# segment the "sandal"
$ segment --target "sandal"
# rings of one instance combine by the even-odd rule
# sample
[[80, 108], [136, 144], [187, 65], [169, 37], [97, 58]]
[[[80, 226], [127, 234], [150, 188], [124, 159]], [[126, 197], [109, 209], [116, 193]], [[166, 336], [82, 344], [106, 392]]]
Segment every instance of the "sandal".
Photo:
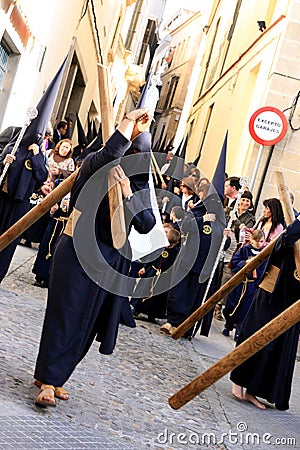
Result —
[[48, 406], [55, 407], [56, 403], [54, 395], [55, 390], [54, 386], [45, 384], [42, 384], [41, 387], [40, 391], [37, 397], [36, 396], [35, 404], [39, 406]]
[[55, 397], [62, 400], [67, 401], [69, 399], [69, 395], [67, 391], [62, 387], [55, 387]]
[[[69, 400], [69, 395], [67, 391], [62, 387], [55, 387], [54, 390], [54, 396], [59, 399], [62, 400], [66, 401]], [[42, 384], [39, 380], [35, 380], [34, 383], [36, 386], [41, 387], [42, 385]]]

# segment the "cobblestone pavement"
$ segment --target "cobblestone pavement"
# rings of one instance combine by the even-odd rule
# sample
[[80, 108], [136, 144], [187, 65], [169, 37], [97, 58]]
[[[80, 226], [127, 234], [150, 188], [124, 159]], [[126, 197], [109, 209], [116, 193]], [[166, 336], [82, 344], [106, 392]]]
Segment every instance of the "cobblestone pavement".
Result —
[[58, 401], [57, 408], [42, 409], [35, 406], [34, 401], [37, 391], [32, 378], [46, 300], [46, 290], [33, 286], [34, 279], [31, 270], [36, 250], [19, 247], [8, 275], [0, 286], [1, 331], [0, 371], [1, 375], [0, 406], [0, 449], [198, 449], [245, 449], [300, 448], [299, 418], [300, 406], [300, 368], [297, 362], [290, 408], [288, 412], [280, 412], [271, 407], [264, 411], [258, 410], [251, 405], [234, 399], [231, 395], [229, 377], [225, 377], [176, 412], [168, 406], [168, 398], [224, 355], [234, 348], [234, 341], [221, 335], [222, 323], [215, 321], [209, 338], [197, 337], [191, 342], [183, 339], [175, 341], [159, 332], [159, 326], [138, 320], [136, 329], [121, 327], [115, 352], [112, 356], [99, 355], [96, 343], [78, 367], [66, 385], [71, 397], [68, 402]]

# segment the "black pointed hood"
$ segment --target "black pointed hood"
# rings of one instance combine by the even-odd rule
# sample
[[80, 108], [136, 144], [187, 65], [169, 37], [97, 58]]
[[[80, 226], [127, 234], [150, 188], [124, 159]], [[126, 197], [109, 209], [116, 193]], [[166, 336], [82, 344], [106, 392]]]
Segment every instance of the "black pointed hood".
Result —
[[66, 66], [68, 58], [68, 55], [64, 61], [60, 68], [46, 90], [39, 102], [36, 108], [37, 108], [38, 114], [36, 118], [32, 120], [30, 124], [27, 128], [20, 145], [29, 145], [33, 143], [40, 145], [42, 144], [47, 127], [49, 123], [57, 95]]

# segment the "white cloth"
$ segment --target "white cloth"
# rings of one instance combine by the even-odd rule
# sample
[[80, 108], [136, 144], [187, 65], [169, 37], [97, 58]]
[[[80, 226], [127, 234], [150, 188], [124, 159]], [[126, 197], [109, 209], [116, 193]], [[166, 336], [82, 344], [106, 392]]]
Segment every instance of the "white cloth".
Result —
[[152, 209], [156, 219], [156, 224], [149, 233], [145, 234], [141, 234], [136, 231], [133, 226], [131, 230], [128, 238], [132, 249], [132, 261], [135, 261], [161, 248], [163, 248], [169, 245], [169, 242], [166, 235], [161, 218], [157, 202], [153, 180], [152, 173], [150, 172], [149, 180], [150, 194]]

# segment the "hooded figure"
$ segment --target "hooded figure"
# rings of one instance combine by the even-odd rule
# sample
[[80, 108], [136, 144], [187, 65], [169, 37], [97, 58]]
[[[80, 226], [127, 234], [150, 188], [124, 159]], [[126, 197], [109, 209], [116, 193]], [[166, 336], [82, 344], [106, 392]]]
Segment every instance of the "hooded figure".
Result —
[[[177, 327], [201, 305], [211, 271], [223, 237], [223, 232], [225, 225], [225, 217], [221, 201], [217, 194], [211, 193], [205, 199], [197, 201], [181, 222], [181, 233], [183, 245], [178, 256], [178, 261], [173, 270], [174, 287], [170, 291], [167, 302], [167, 322], [160, 329], [168, 334], [172, 332], [173, 327]], [[192, 336], [192, 328], [186, 332], [186, 337]]]
[[19, 132], [20, 132], [21, 128], [22, 127], [9, 126], [11, 127], [8, 127], [0, 133], [0, 155], [2, 151], [6, 146], [10, 141], [10, 143], [16, 140]]
[[[84, 159], [71, 192], [70, 207], [71, 214], [64, 233], [60, 238], [55, 249], [50, 277], [47, 307], [35, 372], [35, 377], [41, 385], [41, 390], [36, 400], [36, 404], [54, 406], [55, 402], [54, 394], [55, 388], [60, 387], [68, 380], [77, 365], [87, 352], [95, 339], [99, 342], [99, 353], [111, 354], [115, 346], [120, 322], [132, 327], [136, 326], [131, 314], [126, 286], [130, 267], [128, 241], [125, 245], [127, 253], [113, 247], [110, 214], [107, 191], [108, 172], [115, 165], [115, 178], [120, 185], [124, 199], [125, 220], [128, 231], [133, 224], [139, 233], [148, 233], [155, 224], [155, 218], [151, 209], [148, 186], [148, 179], [133, 172], [125, 173], [121, 166], [126, 164], [126, 158], [122, 158], [132, 146], [131, 138], [133, 130], [137, 130], [136, 119], [142, 116], [145, 110], [136, 110], [129, 113], [101, 150], [90, 154]], [[144, 142], [141, 138], [134, 143], [139, 143], [140, 157], [144, 158]], [[141, 202], [140, 189], [144, 190], [145, 205]]]
[[[9, 161], [10, 165], [0, 190], [0, 215], [1, 219], [0, 228], [0, 236], [24, 215], [27, 213], [30, 208], [29, 200], [34, 190], [37, 190], [47, 178], [48, 174], [45, 164], [45, 159], [44, 154], [40, 150], [50, 118], [60, 83], [64, 70], [67, 57], [39, 102], [37, 106], [38, 114], [31, 122], [28, 126], [14, 155], [10, 154], [14, 148], [14, 140], [8, 143], [4, 149], [0, 157], [0, 172], [4, 169], [6, 163]], [[0, 252], [0, 282], [2, 281], [8, 270], [12, 258], [18, 242], [18, 240], [16, 240]]]

